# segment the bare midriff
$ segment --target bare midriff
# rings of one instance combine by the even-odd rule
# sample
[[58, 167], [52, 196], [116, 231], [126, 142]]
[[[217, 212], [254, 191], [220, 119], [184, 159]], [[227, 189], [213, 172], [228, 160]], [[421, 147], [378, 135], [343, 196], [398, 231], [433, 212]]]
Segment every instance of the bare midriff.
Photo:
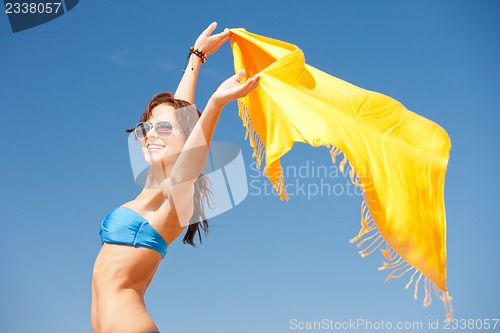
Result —
[[94, 333], [109, 333], [113, 332], [130, 333], [157, 331], [157, 326], [147, 312], [144, 300], [144, 296], [162, 259], [161, 255], [156, 251], [145, 248], [136, 248], [131, 246], [105, 243], [96, 259], [92, 279], [92, 298], [91, 321]]

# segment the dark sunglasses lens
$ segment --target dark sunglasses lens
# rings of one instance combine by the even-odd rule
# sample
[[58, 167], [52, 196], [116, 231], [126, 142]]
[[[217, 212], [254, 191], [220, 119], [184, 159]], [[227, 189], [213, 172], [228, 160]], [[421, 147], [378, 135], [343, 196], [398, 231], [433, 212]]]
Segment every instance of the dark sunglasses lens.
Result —
[[147, 133], [150, 129], [150, 125], [147, 123], [140, 123], [135, 129], [135, 134], [137, 138], [142, 139], [146, 137]]
[[155, 129], [157, 133], [160, 137], [167, 137], [171, 135], [172, 131], [173, 128], [171, 123], [166, 121], [160, 121], [155, 124]]

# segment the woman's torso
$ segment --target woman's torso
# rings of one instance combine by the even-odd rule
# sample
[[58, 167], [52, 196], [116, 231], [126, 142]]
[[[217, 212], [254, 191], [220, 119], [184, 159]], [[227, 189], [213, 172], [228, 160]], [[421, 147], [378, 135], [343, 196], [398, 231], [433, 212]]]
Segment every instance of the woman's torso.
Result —
[[[162, 257], [160, 253], [152, 249], [127, 245], [104, 243], [95, 261], [92, 282], [92, 325], [95, 332], [107, 331], [107, 328], [120, 326], [124, 329], [128, 327], [136, 327], [135, 322], [145, 323], [147, 331], [154, 325], [145, 308], [144, 301], [144, 295], [161, 261]], [[167, 244], [173, 242], [183, 230], [170, 208], [161, 191], [150, 189], [144, 189], [137, 198], [122, 205], [143, 217], [161, 236]], [[127, 319], [131, 323], [126, 323]]]

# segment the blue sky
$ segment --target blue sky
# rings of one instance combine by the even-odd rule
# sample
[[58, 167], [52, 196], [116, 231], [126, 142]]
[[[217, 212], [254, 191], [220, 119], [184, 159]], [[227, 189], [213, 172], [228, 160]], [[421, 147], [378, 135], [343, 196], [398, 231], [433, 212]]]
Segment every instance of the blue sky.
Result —
[[[311, 65], [354, 84], [392, 96], [408, 108], [436, 122], [446, 129], [452, 141], [445, 191], [448, 227], [448, 287], [454, 299], [455, 319], [500, 318], [498, 282], [500, 278], [498, 236], [500, 230], [497, 209], [499, 179], [496, 173], [500, 153], [498, 94], [500, 90], [499, 2], [493, 0], [383, 1], [217, 1], [141, 1], [105, 2], [81, 1], [72, 11], [49, 23], [13, 35], [4, 12], [0, 14], [0, 111], [2, 116], [0, 177], [2, 241], [0, 245], [0, 297], [4, 306], [0, 316], [0, 332], [90, 332], [90, 285], [93, 262], [100, 248], [99, 223], [111, 209], [134, 197], [140, 189], [133, 182], [124, 130], [136, 123], [150, 97], [156, 92], [174, 89], [181, 75], [186, 53], [200, 32], [214, 19], [223, 27], [237, 27], [299, 45]], [[436, 298], [430, 308], [422, 308], [422, 296], [414, 302], [411, 291], [404, 290], [408, 277], [384, 283], [385, 273], [376, 270], [383, 260], [379, 253], [360, 259], [356, 248], [347, 241], [359, 231], [360, 196], [346, 194], [306, 196], [297, 190], [287, 203], [251, 189], [247, 199], [236, 208], [211, 220], [211, 235], [196, 250], [178, 241], [172, 244], [146, 296], [149, 311], [163, 332], [293, 332], [289, 320], [318, 321], [325, 318], [337, 321], [364, 319], [373, 322], [427, 322], [444, 319], [442, 304]], [[261, 190], [266, 185], [252, 167], [251, 152], [234, 102], [224, 110], [214, 140], [233, 142], [241, 147], [250, 181]], [[233, 73], [231, 51], [227, 43], [203, 65], [195, 103], [202, 108], [218, 84]], [[281, 162], [292, 167], [331, 165], [328, 150], [298, 144]], [[341, 176], [328, 180], [342, 185], [347, 180]], [[303, 181], [290, 175], [288, 182]]]

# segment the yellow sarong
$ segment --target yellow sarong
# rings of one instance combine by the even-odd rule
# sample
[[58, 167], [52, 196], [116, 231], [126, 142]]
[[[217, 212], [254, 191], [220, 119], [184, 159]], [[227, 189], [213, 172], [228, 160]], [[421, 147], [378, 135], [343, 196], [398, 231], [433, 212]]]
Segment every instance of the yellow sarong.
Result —
[[315, 146], [329, 146], [333, 162], [338, 154], [343, 153], [344, 158], [340, 165], [341, 171], [348, 163], [352, 182], [362, 190], [364, 199], [361, 208], [361, 231], [352, 241], [362, 248], [361, 255], [366, 256], [379, 248], [386, 260], [380, 270], [391, 270], [386, 280], [407, 274], [411, 276], [406, 288], [415, 283], [414, 297], [417, 298], [418, 286], [422, 279], [425, 291], [424, 306], [431, 304], [432, 290], [444, 302], [447, 320], [452, 318], [451, 298], [446, 289], [446, 220], [444, 202], [444, 184], [451, 143], [445, 130], [433, 122], [408, 110], [399, 102], [385, 95], [360, 88], [330, 75], [306, 64], [301, 50], [292, 44], [250, 33], [243, 29], [232, 29], [231, 41], [235, 70], [245, 69], [247, 78], [257, 73], [261, 74], [259, 86], [247, 96], [239, 100], [239, 112], [259, 166], [265, 157], [265, 173], [282, 199], [287, 199], [279, 159], [290, 150], [295, 142], [303, 142]]

